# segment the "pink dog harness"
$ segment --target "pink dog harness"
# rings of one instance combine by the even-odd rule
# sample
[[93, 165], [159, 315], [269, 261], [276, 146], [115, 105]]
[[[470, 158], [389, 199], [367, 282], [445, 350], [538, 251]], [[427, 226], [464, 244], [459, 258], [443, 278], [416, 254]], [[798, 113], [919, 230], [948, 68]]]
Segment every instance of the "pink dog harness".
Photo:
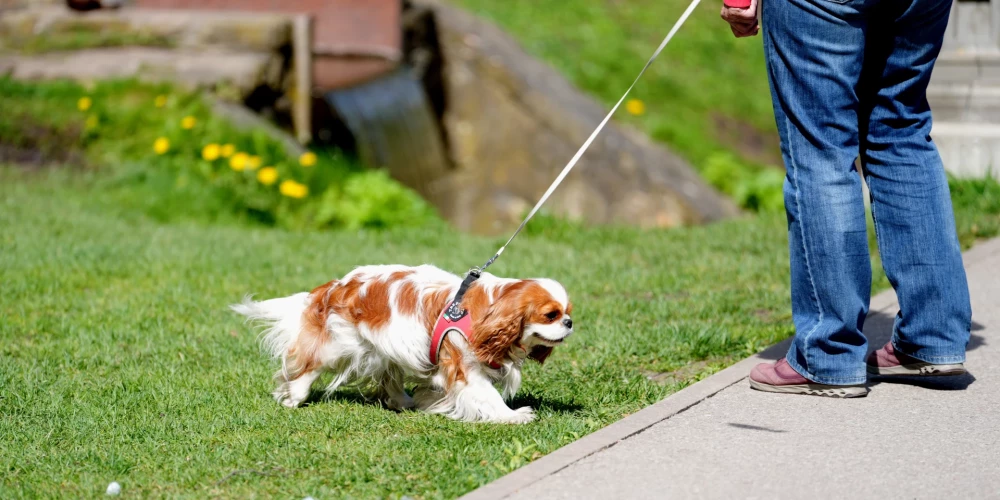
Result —
[[[468, 312], [463, 310], [460, 318], [454, 319], [448, 314], [455, 302], [452, 302], [442, 313], [439, 317], [435, 325], [431, 341], [430, 354], [430, 360], [433, 365], [437, 365], [439, 352], [445, 338], [450, 333], [457, 333], [461, 335], [470, 343], [472, 339], [472, 323], [471, 316]], [[502, 366], [492, 362], [488, 365], [494, 369], [498, 369]]]
[[[430, 345], [430, 363], [437, 366], [439, 353], [444, 340], [449, 333], [458, 333], [471, 343], [472, 337], [472, 321], [470, 313], [460, 306], [465, 293], [472, 282], [479, 278], [480, 273], [473, 269], [466, 277], [456, 294], [454, 300], [445, 307], [435, 324]], [[502, 366], [492, 362], [488, 365], [494, 369], [498, 369]]]

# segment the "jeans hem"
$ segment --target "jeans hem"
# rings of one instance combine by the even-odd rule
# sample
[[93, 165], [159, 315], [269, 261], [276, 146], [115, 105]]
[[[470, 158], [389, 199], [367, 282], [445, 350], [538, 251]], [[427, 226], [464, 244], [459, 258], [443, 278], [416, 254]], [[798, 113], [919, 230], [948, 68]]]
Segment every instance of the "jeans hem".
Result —
[[898, 336], [894, 333], [891, 342], [893, 346], [894, 350], [903, 354], [908, 357], [924, 362], [932, 364], [953, 364], [964, 363], [966, 359], [965, 354], [957, 355], [944, 355], [930, 356], [915, 354], [911, 354], [908, 349], [900, 348]]
[[823, 377], [810, 373], [805, 369], [797, 364], [792, 357], [786, 357], [786, 362], [799, 374], [812, 382], [827, 385], [840, 385], [844, 386], [851, 385], [860, 385], [866, 383], [867, 379], [867, 375], [865, 371], [861, 371], [859, 375], [848, 377]]

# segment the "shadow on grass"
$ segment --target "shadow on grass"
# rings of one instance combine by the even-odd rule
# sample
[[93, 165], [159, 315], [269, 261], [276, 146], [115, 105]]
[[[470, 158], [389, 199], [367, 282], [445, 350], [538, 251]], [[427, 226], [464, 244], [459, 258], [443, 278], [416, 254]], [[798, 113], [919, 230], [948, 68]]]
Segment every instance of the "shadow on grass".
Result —
[[[356, 390], [344, 389], [329, 393], [321, 389], [314, 389], [303, 403], [303, 407], [333, 401], [358, 405], [378, 407], [388, 409], [379, 399], [368, 397]], [[508, 405], [512, 408], [517, 408], [528, 405], [537, 411], [546, 410], [563, 414], [572, 414], [583, 410], [583, 406], [575, 403], [549, 399], [530, 394], [524, 394], [515, 397]]]
[[576, 413], [584, 409], [582, 406], [573, 402], [568, 402], [549, 399], [531, 394], [523, 394], [515, 397], [508, 405], [512, 408], [518, 408], [524, 406], [529, 406], [538, 411], [545, 410], [549, 410], [556, 413], [569, 414]]
[[320, 404], [332, 401], [368, 406], [385, 407], [379, 399], [367, 397], [357, 390], [347, 389], [339, 390], [331, 393], [321, 389], [312, 389], [310, 394], [303, 403], [303, 406], [309, 406], [315, 404]]

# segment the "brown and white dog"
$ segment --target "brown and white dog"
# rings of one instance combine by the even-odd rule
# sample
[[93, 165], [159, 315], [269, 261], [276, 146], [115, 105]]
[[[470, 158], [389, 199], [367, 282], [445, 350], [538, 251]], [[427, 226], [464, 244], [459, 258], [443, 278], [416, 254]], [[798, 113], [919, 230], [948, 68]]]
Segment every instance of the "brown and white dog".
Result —
[[[336, 374], [326, 390], [332, 391], [346, 384], [367, 385], [392, 409], [417, 409], [463, 421], [526, 423], [534, 420], [534, 410], [528, 406], [513, 410], [505, 404], [521, 386], [521, 366], [528, 357], [542, 363], [555, 347], [573, 332], [570, 301], [564, 287], [551, 279], [504, 280], [486, 272], [467, 289], [462, 305], [468, 310], [472, 321], [469, 340], [457, 333], [445, 337], [436, 365], [430, 361], [431, 336], [439, 317], [460, 286], [462, 278], [432, 266], [407, 267], [397, 266], [361, 266], [340, 279], [296, 295], [257, 302], [247, 300], [231, 309], [251, 319], [265, 322], [264, 346], [283, 363], [275, 378], [279, 384], [273, 396], [286, 407], [298, 407], [309, 395], [312, 384], [327, 370]], [[406, 380], [417, 383], [413, 398], [403, 389]]]

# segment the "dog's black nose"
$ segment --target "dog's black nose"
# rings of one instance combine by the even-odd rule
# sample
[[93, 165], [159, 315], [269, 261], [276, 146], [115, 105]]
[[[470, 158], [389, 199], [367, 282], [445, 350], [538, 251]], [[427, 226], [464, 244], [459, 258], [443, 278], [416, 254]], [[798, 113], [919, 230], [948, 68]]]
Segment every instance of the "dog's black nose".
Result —
[[568, 318], [565, 318], [562, 323], [565, 327], [571, 329], [573, 325], [573, 323], [572, 319]]

